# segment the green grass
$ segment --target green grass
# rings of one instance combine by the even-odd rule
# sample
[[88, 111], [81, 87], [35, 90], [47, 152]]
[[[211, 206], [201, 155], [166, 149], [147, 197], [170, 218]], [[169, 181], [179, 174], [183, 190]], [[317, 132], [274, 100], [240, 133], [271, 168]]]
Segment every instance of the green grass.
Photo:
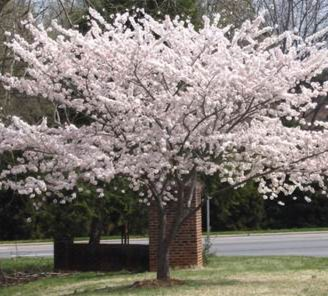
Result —
[[19, 258], [5, 259], [0, 259], [0, 270], [4, 273], [9, 275], [13, 274], [17, 272], [28, 272], [32, 273], [47, 272], [52, 271], [53, 267], [53, 258], [43, 257], [17, 257]]
[[257, 295], [274, 296], [290, 296], [294, 295], [303, 296], [328, 296], [328, 258], [300, 257], [211, 257], [209, 265], [203, 268], [183, 270], [176, 270], [172, 271], [172, 277], [186, 281], [183, 285], [166, 288], [131, 288], [132, 283], [145, 279], [151, 279], [155, 277], [155, 273], [143, 273], [135, 274], [126, 272], [114, 273], [76, 273], [63, 277], [49, 278], [14, 287], [0, 288], [0, 296], [44, 296], [79, 295], [83, 296], [120, 295], [133, 295], [147, 296], [154, 295], [181, 296], [186, 295], [194, 296], [198, 295], [207, 296], [217, 295], [224, 296], [253, 296]]

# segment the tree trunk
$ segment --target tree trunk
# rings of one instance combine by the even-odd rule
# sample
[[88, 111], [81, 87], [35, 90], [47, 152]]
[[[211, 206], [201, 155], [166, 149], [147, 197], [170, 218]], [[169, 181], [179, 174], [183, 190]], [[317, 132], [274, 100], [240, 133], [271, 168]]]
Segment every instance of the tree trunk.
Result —
[[158, 215], [159, 223], [159, 241], [157, 255], [157, 280], [159, 280], [166, 281], [170, 279], [169, 258], [169, 246], [170, 242], [168, 241], [167, 240], [167, 235], [166, 231], [167, 227], [167, 216], [165, 212], [166, 211], [159, 211], [159, 217]]
[[129, 234], [128, 223], [124, 223], [122, 226], [121, 233], [121, 244], [124, 245], [129, 245]]
[[97, 245], [100, 243], [102, 228], [102, 224], [101, 220], [97, 217], [94, 217], [92, 220], [90, 229], [89, 240], [89, 244], [92, 245]]
[[170, 279], [169, 257], [169, 245], [165, 242], [161, 242], [160, 240], [159, 247], [157, 265], [157, 280], [159, 280], [166, 281]]

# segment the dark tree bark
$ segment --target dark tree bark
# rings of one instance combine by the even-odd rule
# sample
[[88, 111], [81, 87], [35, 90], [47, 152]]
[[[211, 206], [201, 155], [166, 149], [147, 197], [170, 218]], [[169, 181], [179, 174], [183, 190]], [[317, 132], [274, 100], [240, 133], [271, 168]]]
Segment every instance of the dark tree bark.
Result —
[[122, 226], [121, 231], [121, 244], [124, 245], [128, 245], [129, 243], [129, 230], [128, 223], [124, 223]]
[[97, 245], [100, 243], [102, 228], [102, 224], [101, 220], [97, 217], [94, 217], [92, 220], [90, 229], [89, 240], [89, 244], [92, 245]]
[[165, 212], [166, 211], [160, 211], [159, 216], [159, 239], [157, 257], [157, 279], [160, 280], [165, 280], [163, 281], [169, 280], [170, 276], [169, 261], [169, 247], [170, 243], [167, 239], [167, 235], [166, 231], [167, 227], [167, 216]]

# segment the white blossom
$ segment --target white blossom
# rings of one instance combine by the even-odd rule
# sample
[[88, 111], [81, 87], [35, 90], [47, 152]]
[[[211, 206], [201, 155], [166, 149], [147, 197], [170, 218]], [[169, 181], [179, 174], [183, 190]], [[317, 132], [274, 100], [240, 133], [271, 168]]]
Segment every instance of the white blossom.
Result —
[[[148, 205], [154, 197], [161, 199], [163, 207], [167, 202], [179, 199], [177, 188], [182, 181], [189, 185], [197, 174], [219, 174], [221, 181], [237, 187], [252, 179], [258, 182], [260, 191], [266, 198], [275, 199], [279, 193], [290, 195], [297, 189], [312, 192], [314, 182], [324, 191], [327, 177], [328, 123], [315, 121], [312, 130], [303, 115], [316, 107], [314, 98], [327, 94], [328, 83], [304, 85], [299, 82], [310, 81], [328, 67], [328, 50], [314, 45], [316, 35], [305, 42], [289, 31], [275, 37], [272, 28], [263, 27], [263, 17], [244, 23], [240, 29], [235, 31], [232, 40], [226, 35], [227, 30], [204, 18], [204, 26], [199, 30], [179, 19], [172, 20], [167, 16], [164, 21], [157, 21], [147, 15], [137, 23], [127, 14], [117, 15], [112, 24], [106, 23], [99, 13], [91, 10], [90, 31], [84, 35], [74, 29], [65, 29], [55, 22], [51, 25], [54, 34], [30, 22], [26, 24], [31, 34], [31, 42], [16, 34], [7, 45], [27, 66], [25, 77], [16, 77], [8, 74], [0, 75], [0, 81], [6, 89], [10, 88], [34, 96], [41, 96], [59, 105], [82, 113], [91, 120], [89, 125], [79, 126], [58, 123], [58, 127], [49, 127], [45, 118], [39, 125], [31, 125], [14, 116], [8, 126], [0, 122], [0, 153], [22, 151], [19, 162], [0, 171], [0, 184], [32, 197], [51, 192], [59, 197], [62, 192], [83, 191], [78, 182], [88, 182], [98, 187], [121, 175], [129, 177], [132, 189], [148, 193], [145, 199], [141, 193], [140, 200]], [[284, 120], [299, 122], [297, 126], [287, 127]], [[127, 29], [124, 24], [129, 19], [134, 30]], [[283, 52], [278, 43], [285, 40], [286, 47]], [[99, 187], [98, 196], [103, 196], [103, 191]]]

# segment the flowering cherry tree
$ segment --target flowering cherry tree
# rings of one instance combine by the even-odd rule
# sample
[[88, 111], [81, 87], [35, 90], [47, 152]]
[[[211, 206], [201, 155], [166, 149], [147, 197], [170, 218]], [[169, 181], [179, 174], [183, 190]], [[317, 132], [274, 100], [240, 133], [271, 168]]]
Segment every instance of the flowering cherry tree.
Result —
[[[35, 198], [55, 194], [67, 202], [74, 197], [80, 182], [87, 182], [96, 186], [100, 198], [103, 194], [102, 187], [116, 176], [126, 176], [132, 189], [139, 192], [140, 201], [148, 205], [153, 202], [159, 210], [159, 245], [157, 278], [169, 279], [169, 247], [183, 222], [197, 209], [192, 208], [197, 177], [217, 173], [222, 181], [232, 187], [240, 187], [249, 180], [255, 180], [259, 185], [258, 190], [266, 197], [275, 198], [280, 193], [291, 195], [296, 189], [313, 192], [314, 186], [326, 190], [328, 146], [328, 123], [319, 121], [307, 122], [306, 115], [316, 107], [316, 97], [327, 95], [328, 83], [318, 83], [312, 80], [328, 66], [328, 50], [316, 41], [325, 31], [303, 40], [287, 32], [278, 36], [271, 33], [271, 28], [265, 27], [263, 17], [248, 21], [232, 33], [229, 27], [221, 28], [204, 17], [204, 26], [197, 31], [189, 22], [178, 19], [158, 21], [147, 15], [137, 21], [130, 14], [117, 15], [111, 24], [105, 22], [96, 11], [90, 10], [90, 31], [84, 35], [74, 29], [64, 29], [55, 22], [47, 29], [30, 21], [25, 24], [31, 34], [31, 41], [15, 35], [8, 45], [19, 59], [27, 65], [25, 77], [0, 76], [1, 83], [8, 89], [15, 89], [30, 96], [42, 96], [63, 110], [73, 110], [87, 117], [89, 124], [77, 126], [58, 116], [55, 125], [48, 126], [46, 118], [38, 125], [30, 125], [15, 116], [0, 125], [0, 154], [13, 153], [18, 156], [15, 163], [0, 172], [1, 187], [15, 189], [18, 193]], [[176, 207], [174, 223], [169, 227], [166, 222], [167, 212]], [[285, 51], [280, 50], [283, 42]]]

